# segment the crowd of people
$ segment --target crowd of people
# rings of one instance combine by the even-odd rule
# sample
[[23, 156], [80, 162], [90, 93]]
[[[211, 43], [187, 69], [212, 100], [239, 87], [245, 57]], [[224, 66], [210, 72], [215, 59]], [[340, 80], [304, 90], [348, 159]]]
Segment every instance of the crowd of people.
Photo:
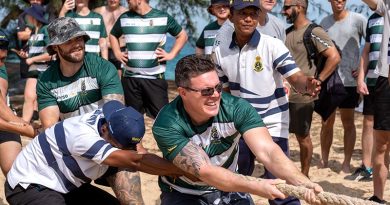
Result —
[[[17, 32], [18, 46], [10, 49], [8, 36], [0, 29], [0, 167], [6, 177], [5, 196], [9, 204], [143, 204], [139, 171], [159, 176], [160, 196], [162, 205], [183, 204], [254, 204], [250, 193], [269, 199], [269, 204], [300, 205], [300, 199], [286, 195], [276, 188], [276, 184], [285, 183], [308, 188], [303, 198], [308, 204], [321, 204], [316, 195], [323, 191], [321, 186], [309, 180], [313, 149], [310, 132], [313, 112], [326, 108], [318, 103], [335, 97], [324, 94], [331, 89], [341, 89], [341, 97], [328, 106], [326, 115], [322, 115], [320, 168], [328, 167], [329, 155], [333, 140], [333, 127], [338, 109], [344, 131], [344, 160], [340, 171], [349, 174], [348, 179], [359, 181], [373, 180], [374, 194], [368, 199], [385, 205], [384, 194], [390, 158], [390, 81], [388, 77], [390, 57], [389, 45], [389, 0], [363, 0], [375, 13], [368, 18], [346, 9], [346, 0], [328, 0], [333, 12], [317, 25], [308, 19], [308, 0], [284, 0], [281, 12], [291, 26], [285, 29], [284, 23], [270, 12], [276, 4], [276, 0], [211, 0], [207, 11], [217, 19], [206, 26], [196, 42], [195, 54], [180, 59], [175, 68], [175, 79], [178, 95], [171, 103], [168, 99], [168, 86], [164, 76], [167, 61], [174, 60], [189, 38], [182, 26], [168, 13], [151, 7], [148, 0], [127, 0], [128, 8], [121, 6], [119, 0], [107, 0], [104, 6], [91, 9], [89, 0], [64, 0], [61, 8], [57, 13], [50, 10], [45, 0], [28, 0], [29, 5], [19, 17]], [[15, 52], [21, 59], [20, 66], [22, 77], [26, 79], [22, 117], [16, 116], [7, 103], [8, 80], [4, 61], [9, 51]], [[363, 95], [362, 163], [360, 167], [352, 172], [351, 161], [356, 142], [355, 109], [359, 103]], [[152, 132], [163, 157], [149, 153], [141, 144], [145, 133], [144, 114], [153, 119]], [[294, 133], [299, 144], [301, 171], [289, 158], [289, 133]], [[252, 177], [256, 160], [263, 164], [266, 170], [261, 179]], [[112, 188], [115, 197], [90, 183], [91, 181]], [[172, 48], [166, 51], [167, 33], [175, 38]], [[22, 149], [20, 135], [34, 138]], [[39, 118], [40, 124], [31, 123]], [[365, 47], [360, 49], [362, 39]]]

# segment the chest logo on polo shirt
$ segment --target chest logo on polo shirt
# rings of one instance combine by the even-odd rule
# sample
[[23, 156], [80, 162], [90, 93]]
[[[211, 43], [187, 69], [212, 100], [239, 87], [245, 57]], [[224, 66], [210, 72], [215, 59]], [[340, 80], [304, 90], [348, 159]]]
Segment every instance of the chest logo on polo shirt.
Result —
[[259, 72], [261, 72], [263, 70], [263, 66], [262, 61], [260, 56], [256, 56], [255, 61], [254, 67], [254, 71]]
[[86, 93], [87, 95], [86, 88], [85, 80], [82, 80], [81, 83], [81, 94], [85, 95]]
[[221, 137], [220, 137], [218, 132], [215, 126], [213, 126], [210, 133], [211, 139], [211, 143], [213, 144], [217, 144], [221, 143]]
[[152, 26], [153, 26], [154, 22], [153, 24], [153, 20], [150, 20], [149, 25]]

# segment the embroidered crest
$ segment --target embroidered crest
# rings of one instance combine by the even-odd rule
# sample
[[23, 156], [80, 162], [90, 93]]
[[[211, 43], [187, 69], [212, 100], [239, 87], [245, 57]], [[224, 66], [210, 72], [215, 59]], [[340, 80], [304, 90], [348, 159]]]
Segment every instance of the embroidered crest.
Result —
[[153, 26], [154, 22], [153, 24], [153, 20], [150, 20], [149, 25], [152, 26]]
[[211, 139], [211, 143], [215, 144], [220, 143], [221, 143], [221, 140], [218, 132], [215, 126], [213, 126], [211, 131], [210, 133]]
[[85, 95], [86, 93], [87, 95], [86, 88], [85, 80], [82, 80], [81, 85], [81, 94]]
[[261, 72], [263, 70], [263, 66], [262, 61], [260, 56], [256, 56], [255, 61], [254, 67], [254, 71], [259, 72]]

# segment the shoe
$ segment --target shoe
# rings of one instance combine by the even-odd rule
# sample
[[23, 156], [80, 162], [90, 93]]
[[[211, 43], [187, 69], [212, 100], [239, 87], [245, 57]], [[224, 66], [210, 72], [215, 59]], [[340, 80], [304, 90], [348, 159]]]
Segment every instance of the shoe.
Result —
[[357, 169], [356, 169], [354, 173], [351, 175], [346, 177], [346, 179], [357, 181], [371, 181], [372, 179], [372, 170], [367, 168], [363, 165], [362, 165]]
[[372, 201], [379, 203], [380, 204], [384, 204], [388, 203], [384, 200], [379, 199], [377, 196], [374, 195], [367, 200]]

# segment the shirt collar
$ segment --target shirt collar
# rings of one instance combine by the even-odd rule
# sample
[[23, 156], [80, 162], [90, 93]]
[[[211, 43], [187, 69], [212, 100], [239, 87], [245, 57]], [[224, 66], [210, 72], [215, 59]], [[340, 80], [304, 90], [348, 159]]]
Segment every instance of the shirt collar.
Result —
[[[259, 43], [261, 35], [257, 29], [255, 29], [253, 33], [251, 38], [250, 39], [247, 43], [249, 46], [253, 47], [257, 47], [257, 46]], [[236, 33], [234, 31], [232, 35], [232, 40], [230, 44], [229, 48], [232, 49], [237, 46], [238, 46], [235, 40]]]

